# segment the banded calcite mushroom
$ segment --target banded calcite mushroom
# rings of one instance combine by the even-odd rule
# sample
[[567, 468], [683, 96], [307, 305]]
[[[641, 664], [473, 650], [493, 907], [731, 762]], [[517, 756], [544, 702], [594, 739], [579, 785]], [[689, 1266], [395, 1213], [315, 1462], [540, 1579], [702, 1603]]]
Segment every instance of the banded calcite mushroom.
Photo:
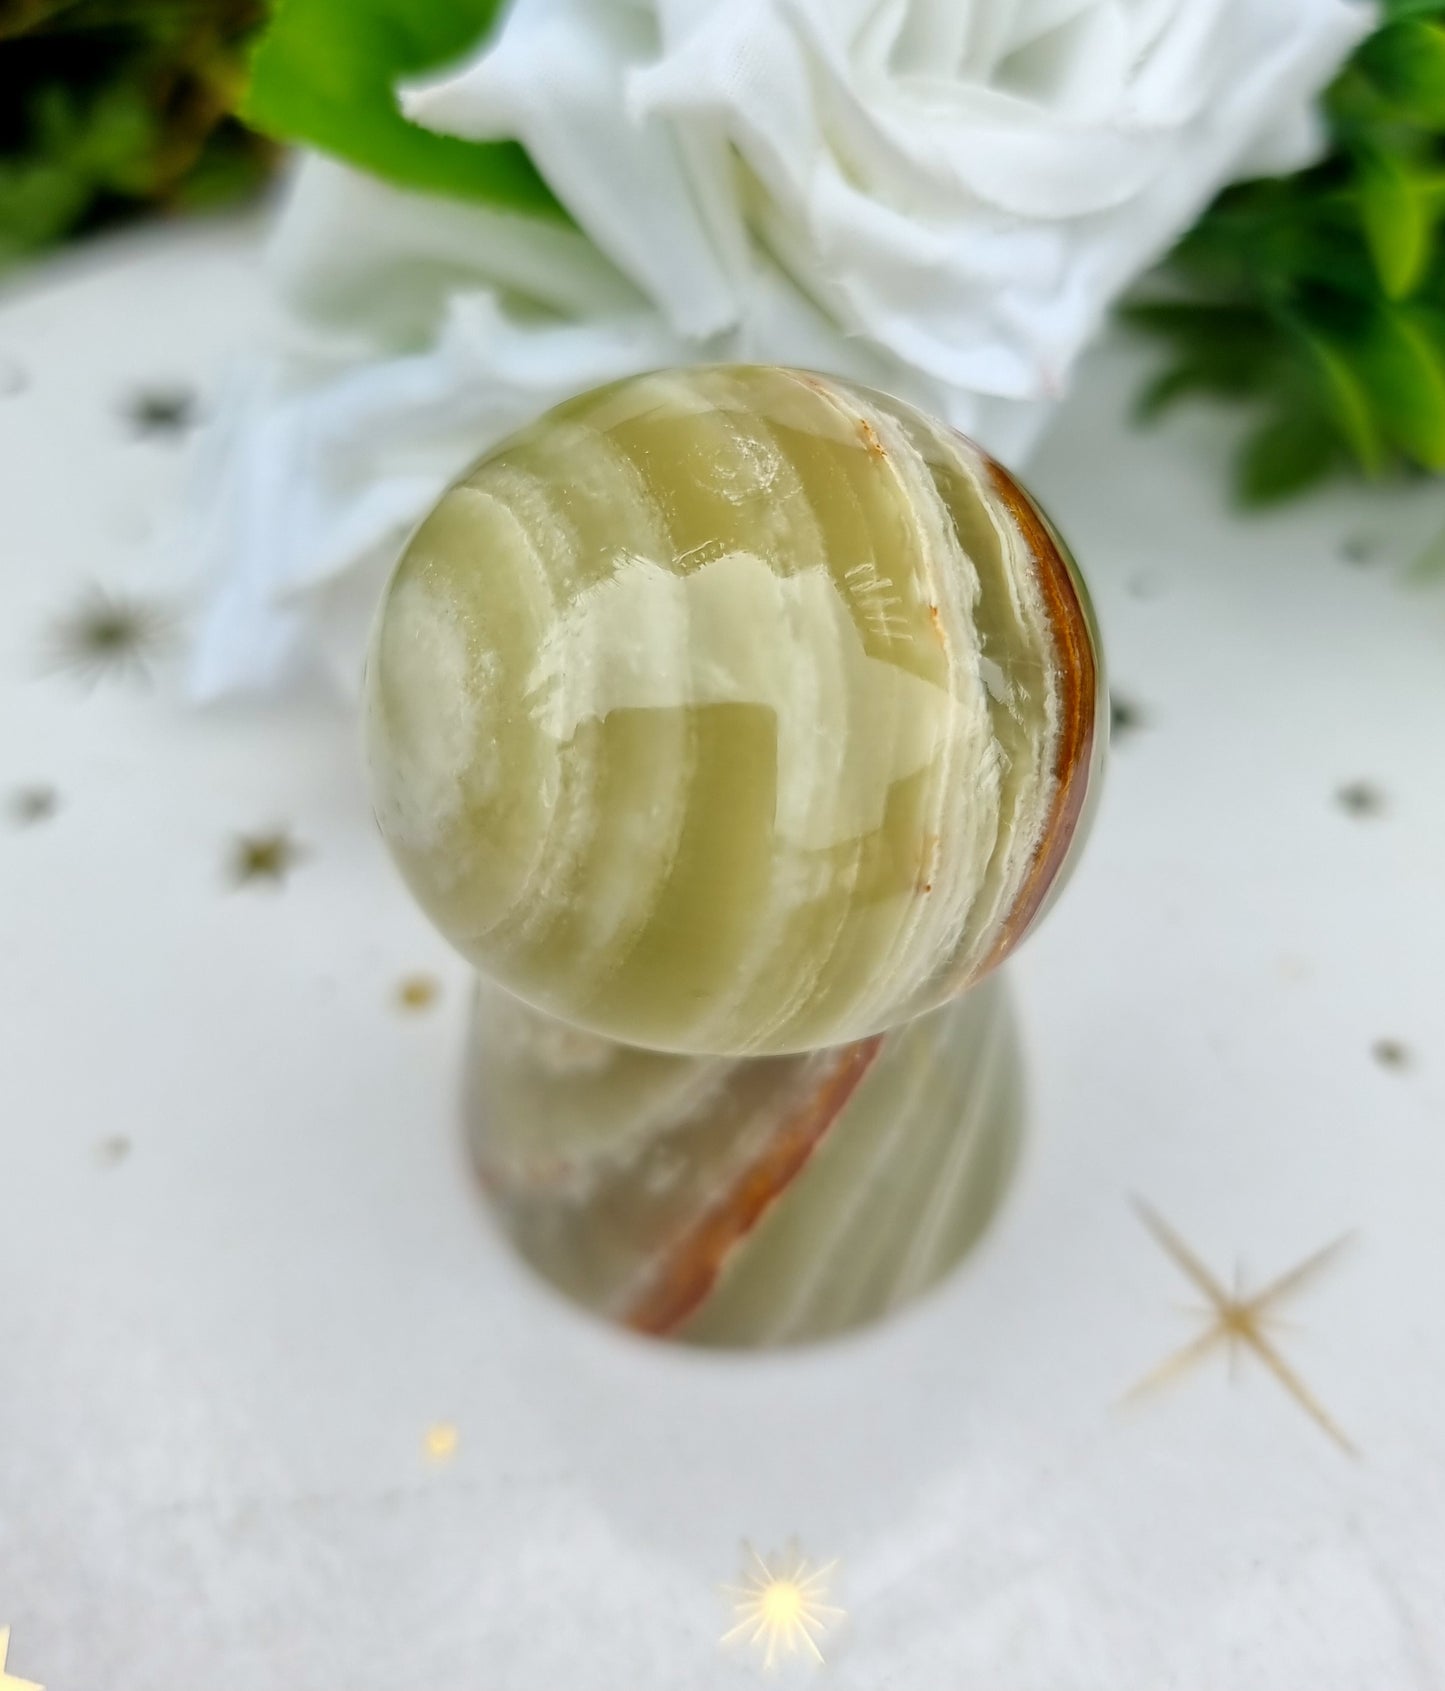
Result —
[[813, 1336], [865, 1320], [937, 1279], [981, 1228], [1005, 1179], [1020, 1113], [1012, 1025], [998, 991], [970, 992], [1034, 924], [1077, 849], [1103, 746], [1103, 690], [1088, 602], [1067, 550], [1026, 492], [976, 445], [901, 402], [851, 384], [793, 369], [722, 365], [637, 376], [571, 400], [487, 454], [449, 489], [409, 542], [382, 601], [368, 660], [364, 716], [376, 816], [404, 877], [436, 925], [485, 977], [473, 1042], [470, 1124], [478, 1161], [511, 1237], [549, 1280], [638, 1330], [735, 1343]]

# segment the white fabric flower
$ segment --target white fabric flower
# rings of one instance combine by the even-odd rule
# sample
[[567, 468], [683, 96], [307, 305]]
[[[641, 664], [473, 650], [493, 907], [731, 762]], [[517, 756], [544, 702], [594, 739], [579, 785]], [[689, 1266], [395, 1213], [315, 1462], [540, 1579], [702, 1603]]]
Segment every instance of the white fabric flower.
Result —
[[272, 678], [310, 632], [353, 674], [374, 595], [404, 530], [474, 454], [557, 399], [599, 381], [654, 365], [720, 357], [788, 362], [861, 378], [912, 399], [1017, 462], [1117, 294], [1180, 235], [1227, 180], [1303, 165], [1316, 144], [1313, 98], [1374, 19], [1363, 0], [516, 0], [496, 37], [471, 65], [403, 96], [416, 122], [473, 139], [521, 139], [578, 229], [387, 188], [323, 160], [306, 161], [279, 229], [273, 258], [294, 325], [310, 342], [252, 378], [230, 407], [219, 449], [211, 534], [221, 579], [195, 672], [202, 693]]

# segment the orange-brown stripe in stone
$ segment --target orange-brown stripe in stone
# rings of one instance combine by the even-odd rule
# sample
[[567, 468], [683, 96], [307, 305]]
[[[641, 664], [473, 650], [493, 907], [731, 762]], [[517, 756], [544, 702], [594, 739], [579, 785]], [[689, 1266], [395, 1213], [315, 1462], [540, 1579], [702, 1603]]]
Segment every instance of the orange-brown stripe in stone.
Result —
[[886, 1036], [880, 1035], [836, 1049], [827, 1072], [800, 1109], [780, 1124], [759, 1155], [715, 1206], [704, 1214], [671, 1249], [652, 1282], [625, 1316], [626, 1325], [636, 1331], [661, 1337], [674, 1331], [703, 1304], [731, 1251], [748, 1234], [801, 1171], [840, 1114], [877, 1055]]
[[1067, 855], [1083, 809], [1089, 781], [1096, 722], [1098, 678], [1091, 632], [1068, 564], [1049, 525], [1033, 501], [1003, 466], [990, 458], [986, 460], [992, 483], [1018, 525], [1036, 564], [1060, 672], [1060, 724], [1054, 771], [1056, 780], [1054, 797], [1033, 861], [994, 946], [978, 973], [982, 975], [1003, 960], [1027, 933]]

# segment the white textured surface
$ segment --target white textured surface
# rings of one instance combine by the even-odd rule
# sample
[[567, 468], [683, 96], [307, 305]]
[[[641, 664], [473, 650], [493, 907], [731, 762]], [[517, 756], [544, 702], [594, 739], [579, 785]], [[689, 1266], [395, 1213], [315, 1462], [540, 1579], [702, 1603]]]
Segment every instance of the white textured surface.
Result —
[[[851, 1611], [823, 1677], [836, 1687], [1008, 1691], [1395, 1691], [1445, 1684], [1445, 1225], [1445, 595], [1407, 591], [1396, 572], [1439, 519], [1439, 494], [1335, 495], [1243, 525], [1220, 507], [1227, 425], [1198, 413], [1142, 438], [1118, 422], [1134, 365], [1117, 350], [1095, 358], [1032, 477], [1094, 581], [1117, 688], [1149, 713], [1117, 751], [1092, 851], [1016, 973], [1035, 1066], [1036, 1131], [1024, 1175], [986, 1246], [937, 1297], [862, 1339], [799, 1355], [742, 1361], [636, 1344], [593, 1326], [526, 1281], [485, 1227], [454, 1122], [466, 978], [410, 908], [368, 821], [350, 715], [319, 697], [264, 711], [188, 712], [167, 675], [150, 693], [39, 673], [47, 627], [88, 584], [168, 594], [148, 541], [165, 529], [181, 477], [176, 446], [129, 436], [118, 409], [134, 388], [194, 382], [205, 397], [260, 316], [248, 235], [226, 229], [155, 236], [44, 276], [0, 306], [0, 365], [29, 377], [0, 407], [0, 790], [50, 781], [63, 799], [53, 819], [0, 829], [0, 1603], [14, 1673], [84, 1691], [664, 1691], [749, 1685], [759, 1669], [716, 1648], [741, 1536], [842, 1559], [836, 1595]], [[1351, 1227], [1360, 1241], [1299, 1303], [1281, 1345], [1364, 1451], [1352, 1462], [1253, 1364], [1232, 1388], [1219, 1356], [1158, 1398], [1121, 1412], [1121, 1391], [1193, 1330], [1171, 1306], [1188, 1290], [1126, 1205], [1135, 1190], [1159, 1206], [1221, 1274], [1240, 1253], [1256, 1284]], [[230, 836], [280, 821], [310, 849], [282, 889], [226, 886]], [[392, 1006], [397, 979], [419, 968], [443, 978], [440, 1002], [408, 1018]], [[1384, 815], [1347, 815], [1333, 794], [1361, 778], [1386, 794]], [[428, 1464], [421, 1441], [438, 1419], [460, 1430], [453, 1460]], [[1392, 1072], [1370, 1057], [1381, 1036], [1405, 1042], [1415, 1062]], [[107, 1163], [96, 1144], [120, 1133], [131, 1154]], [[1345, 541], [1368, 542], [1372, 566], [1342, 560]]]

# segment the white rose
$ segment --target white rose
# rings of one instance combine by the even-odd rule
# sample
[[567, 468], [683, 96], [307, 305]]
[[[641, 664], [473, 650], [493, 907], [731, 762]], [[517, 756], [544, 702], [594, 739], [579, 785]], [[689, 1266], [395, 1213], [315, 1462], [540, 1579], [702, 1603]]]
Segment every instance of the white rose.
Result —
[[521, 139], [578, 230], [387, 188], [324, 161], [308, 161], [279, 231], [275, 257], [283, 294], [312, 345], [254, 379], [227, 419], [213, 527], [221, 584], [198, 656], [201, 691], [271, 678], [300, 641], [317, 635], [352, 672], [373, 598], [400, 534], [472, 455], [556, 399], [595, 382], [661, 363], [732, 357], [810, 365], [867, 380], [913, 399], [1017, 462], [1116, 296], [1190, 225], [1221, 185], [1244, 174], [1298, 168], [1316, 143], [1313, 99], [1374, 18], [1363, 0], [516, 0], [493, 42], [465, 69], [405, 93], [407, 114], [429, 127], [476, 139]]

